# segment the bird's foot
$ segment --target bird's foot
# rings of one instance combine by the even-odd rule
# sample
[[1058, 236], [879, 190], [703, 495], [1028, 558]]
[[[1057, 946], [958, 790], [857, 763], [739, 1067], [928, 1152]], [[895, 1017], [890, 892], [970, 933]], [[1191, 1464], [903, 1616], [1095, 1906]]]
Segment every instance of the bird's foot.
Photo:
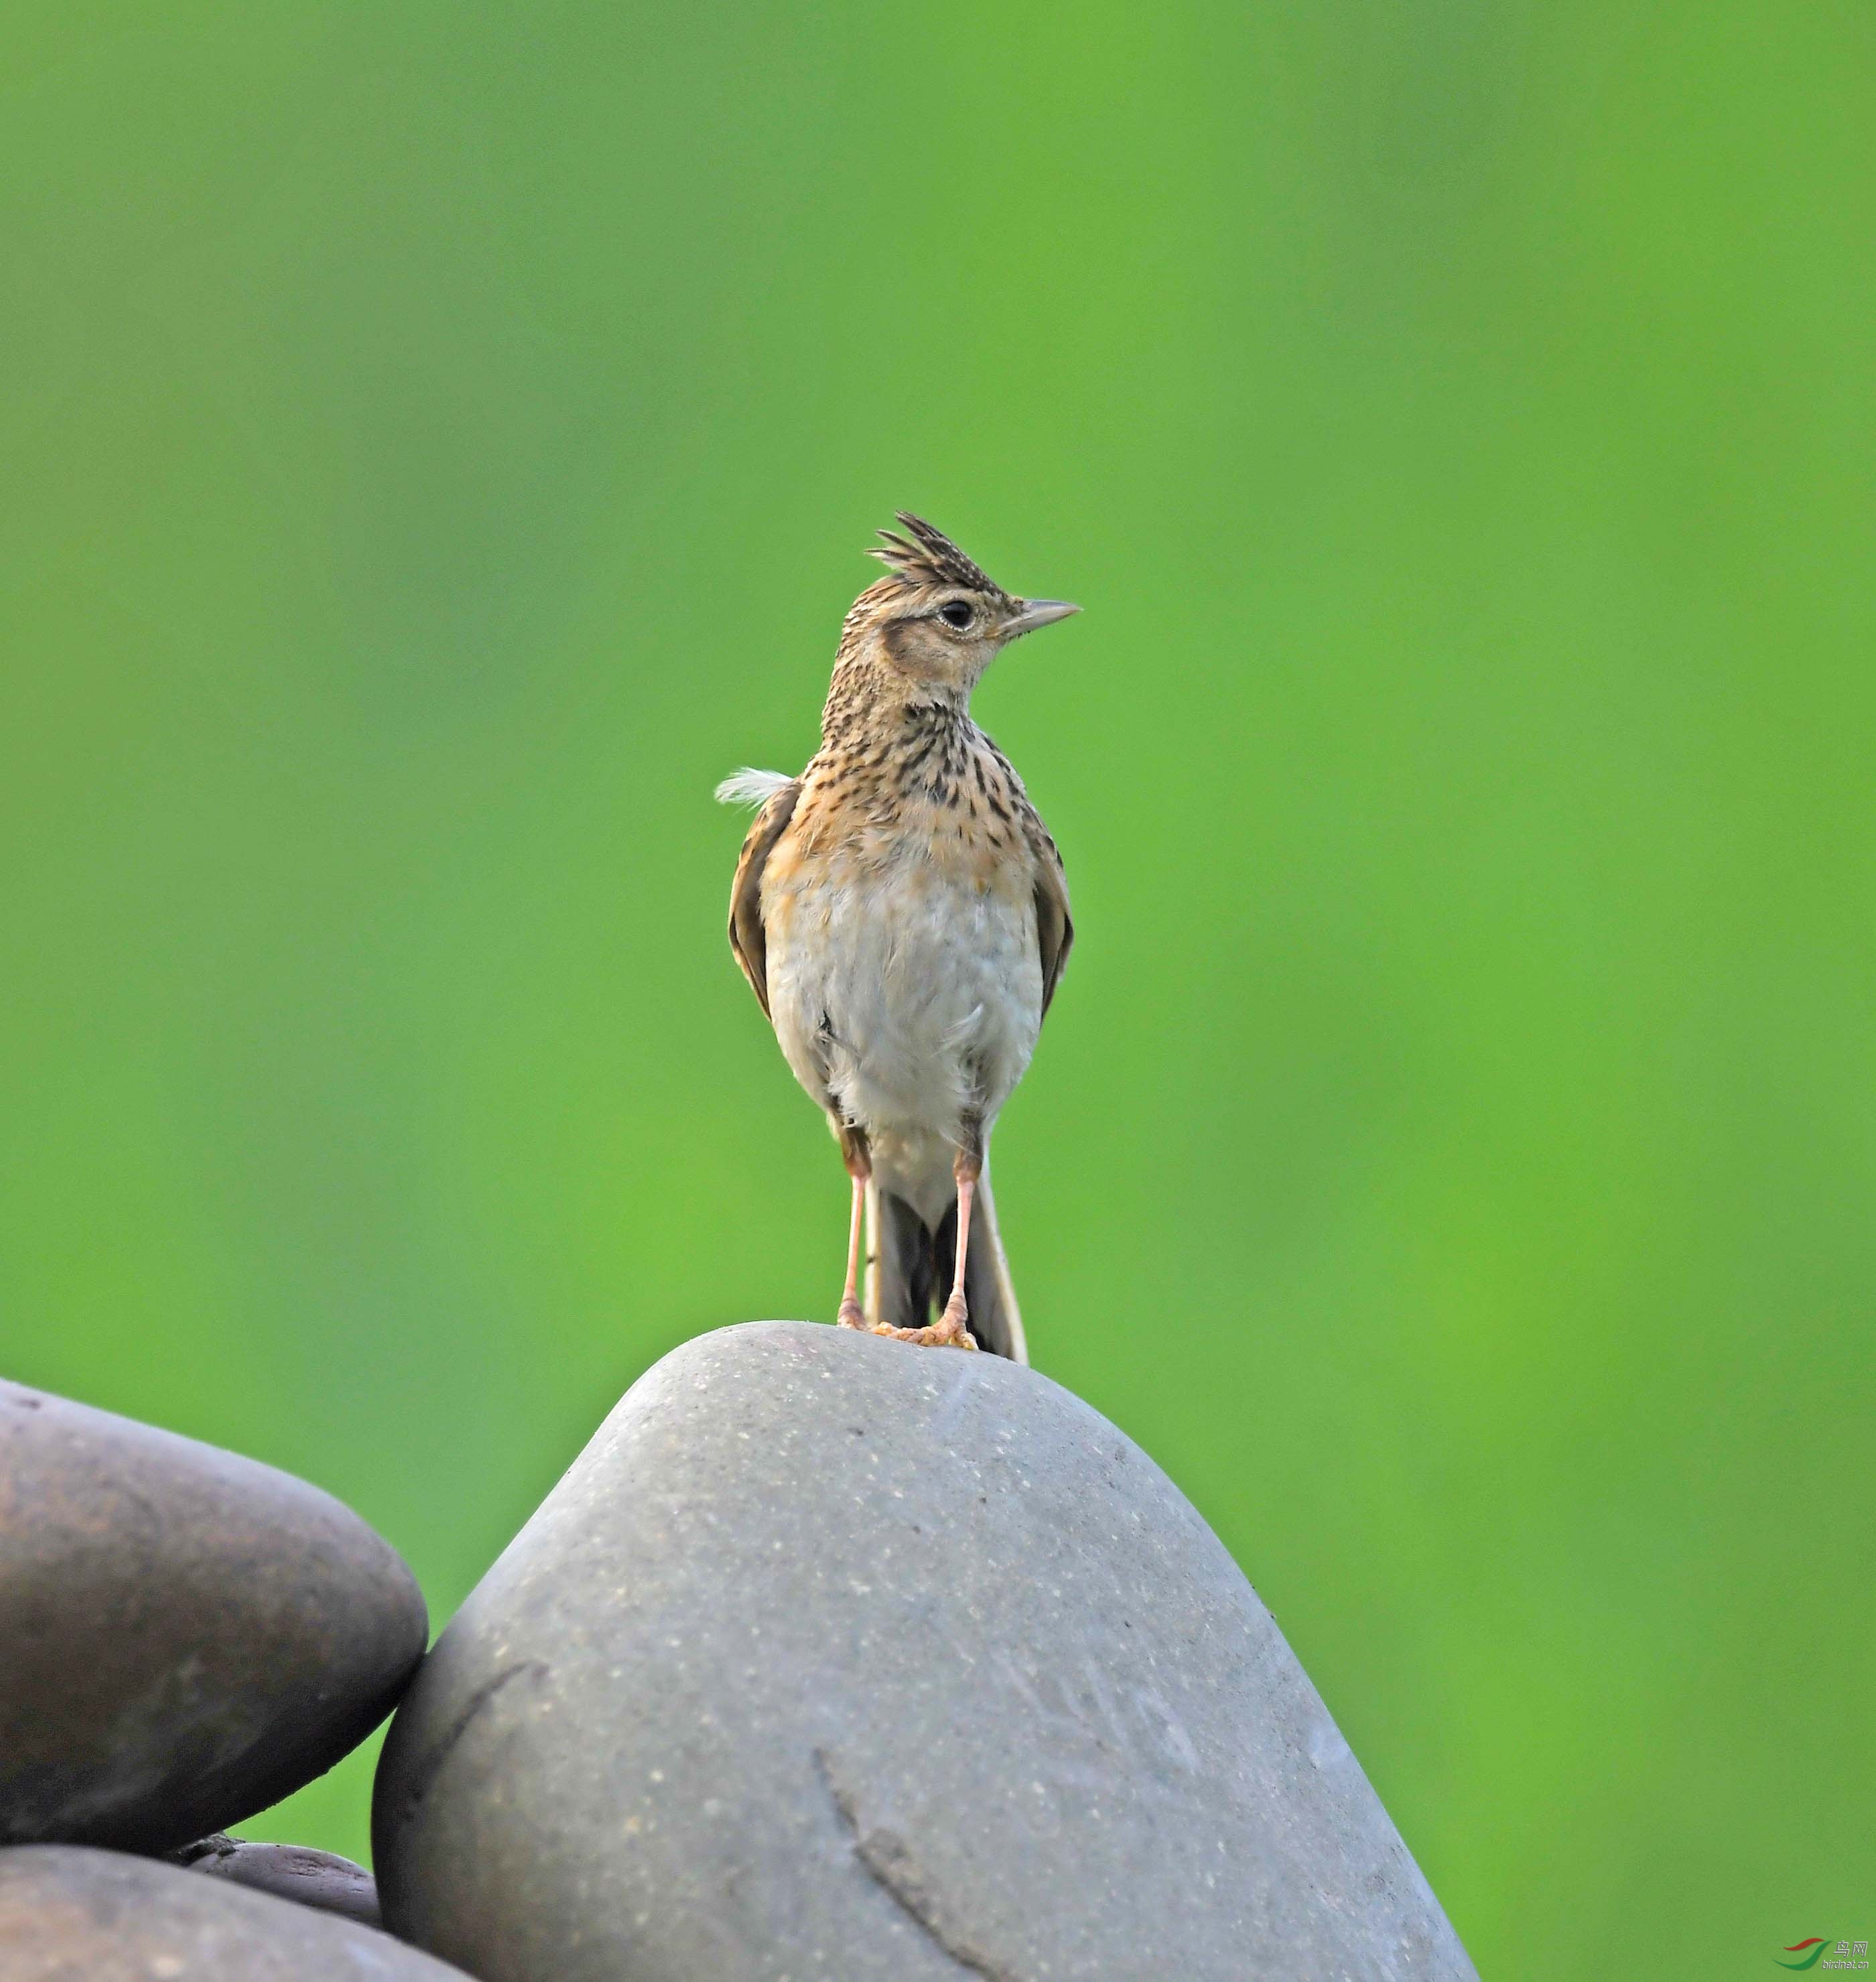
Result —
[[869, 1325], [863, 1310], [857, 1300], [850, 1295], [843, 1298], [838, 1313], [837, 1325], [841, 1327], [864, 1332], [869, 1332]]
[[975, 1350], [978, 1346], [967, 1327], [968, 1315], [965, 1298], [961, 1286], [953, 1290], [935, 1328], [934, 1339], [943, 1344]]
[[918, 1329], [905, 1329], [880, 1325], [871, 1332], [923, 1346], [953, 1347], [974, 1352], [980, 1346], [966, 1326], [966, 1311], [962, 1296], [954, 1293], [936, 1324]]
[[921, 1346], [954, 1347], [973, 1352], [980, 1346], [973, 1336], [962, 1325], [953, 1330], [941, 1323], [920, 1329], [905, 1329], [880, 1324], [870, 1331], [877, 1335]]

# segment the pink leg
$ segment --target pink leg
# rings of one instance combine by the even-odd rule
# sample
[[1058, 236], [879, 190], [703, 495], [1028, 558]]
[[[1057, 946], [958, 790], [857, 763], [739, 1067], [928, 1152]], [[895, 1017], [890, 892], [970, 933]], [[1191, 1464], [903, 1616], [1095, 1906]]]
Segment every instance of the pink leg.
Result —
[[966, 1258], [976, 1177], [975, 1172], [960, 1172], [957, 1180], [957, 1232], [953, 1286], [934, 1333], [936, 1339], [962, 1343], [971, 1340], [966, 1329], [968, 1316], [965, 1293]]
[[868, 1325], [857, 1295], [863, 1212], [867, 1181], [866, 1174], [856, 1170], [852, 1180], [853, 1192], [849, 1250], [845, 1289], [838, 1313], [838, 1323], [840, 1326], [864, 1331]]
[[965, 1292], [966, 1267], [974, 1190], [982, 1164], [981, 1143], [973, 1134], [971, 1146], [960, 1153], [955, 1169], [957, 1188], [957, 1233], [953, 1286], [942, 1315], [936, 1323], [923, 1328], [904, 1329], [880, 1325], [873, 1332], [922, 1346], [950, 1346], [974, 1351], [979, 1346], [967, 1327], [968, 1316]]

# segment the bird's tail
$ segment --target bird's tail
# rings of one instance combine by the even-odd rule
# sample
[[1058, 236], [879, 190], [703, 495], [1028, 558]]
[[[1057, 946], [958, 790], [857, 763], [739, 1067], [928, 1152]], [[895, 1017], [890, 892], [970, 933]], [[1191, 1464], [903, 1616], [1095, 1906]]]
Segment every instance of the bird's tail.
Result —
[[[866, 1192], [869, 1240], [866, 1306], [870, 1321], [915, 1329], [930, 1323], [949, 1295], [955, 1268], [957, 1210], [953, 1200], [935, 1230], [927, 1226], [911, 1203], [876, 1177]], [[999, 1230], [986, 1164], [976, 1186], [970, 1243], [966, 1249], [965, 1290], [970, 1331], [980, 1348], [1026, 1366], [1029, 1361], [1024, 1331]]]

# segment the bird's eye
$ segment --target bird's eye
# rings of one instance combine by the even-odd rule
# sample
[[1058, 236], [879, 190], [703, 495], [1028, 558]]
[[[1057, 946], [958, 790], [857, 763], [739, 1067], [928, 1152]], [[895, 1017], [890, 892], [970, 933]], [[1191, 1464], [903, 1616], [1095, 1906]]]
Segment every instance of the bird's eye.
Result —
[[950, 626], [956, 630], [963, 630], [970, 625], [974, 616], [972, 607], [966, 602], [955, 600], [946, 603], [940, 609], [939, 616]]

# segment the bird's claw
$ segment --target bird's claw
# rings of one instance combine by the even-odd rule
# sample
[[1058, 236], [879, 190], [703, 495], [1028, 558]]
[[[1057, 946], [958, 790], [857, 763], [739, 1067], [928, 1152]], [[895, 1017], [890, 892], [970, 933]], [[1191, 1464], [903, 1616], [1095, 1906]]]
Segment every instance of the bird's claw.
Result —
[[980, 1346], [966, 1326], [966, 1315], [963, 1303], [954, 1298], [946, 1306], [938, 1323], [919, 1329], [905, 1329], [879, 1323], [870, 1330], [876, 1334], [923, 1346], [951, 1347], [975, 1352]]
[[837, 1325], [841, 1327], [867, 1333], [870, 1326], [860, 1304], [856, 1298], [850, 1296], [843, 1299], [838, 1312]]

